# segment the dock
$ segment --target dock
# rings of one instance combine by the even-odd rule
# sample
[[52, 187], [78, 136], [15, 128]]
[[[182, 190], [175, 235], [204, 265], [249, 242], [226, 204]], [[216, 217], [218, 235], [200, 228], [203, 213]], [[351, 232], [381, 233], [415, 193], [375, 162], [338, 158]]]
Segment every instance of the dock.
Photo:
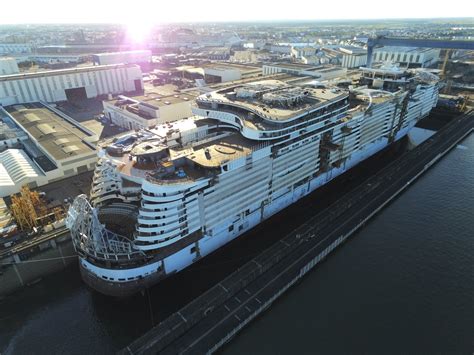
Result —
[[35, 283], [43, 277], [63, 269], [73, 263], [77, 262], [77, 257], [73, 247], [68, 229], [64, 227], [60, 227], [51, 231], [27, 238], [16, 244], [6, 249], [0, 250], [0, 276], [2, 280], [0, 284], [0, 299], [11, 294], [25, 286]]
[[340, 199], [234, 272], [119, 352], [121, 354], [176, 354], [213, 353], [233, 337], [254, 318], [272, 305], [274, 301], [319, 263], [332, 251], [345, 241], [438, 161], [462, 140], [474, 131], [474, 113], [470, 111], [454, 119], [434, 135], [411, 151], [407, 152]]

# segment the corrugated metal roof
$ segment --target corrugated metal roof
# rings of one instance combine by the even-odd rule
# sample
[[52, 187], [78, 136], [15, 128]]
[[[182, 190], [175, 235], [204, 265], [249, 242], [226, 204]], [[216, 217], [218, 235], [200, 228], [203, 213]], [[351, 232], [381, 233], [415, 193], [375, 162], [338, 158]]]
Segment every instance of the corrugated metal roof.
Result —
[[29, 178], [35, 178], [39, 176], [33, 164], [30, 159], [23, 150], [17, 149], [8, 149], [0, 154], [0, 186], [8, 186], [20, 184], [22, 180]]

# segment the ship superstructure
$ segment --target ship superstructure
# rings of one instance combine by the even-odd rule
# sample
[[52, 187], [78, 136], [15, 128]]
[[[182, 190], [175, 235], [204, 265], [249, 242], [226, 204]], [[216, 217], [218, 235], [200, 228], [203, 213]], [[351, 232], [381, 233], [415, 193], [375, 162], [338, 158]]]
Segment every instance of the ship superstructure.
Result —
[[376, 69], [362, 69], [358, 85], [343, 88], [319, 83], [299, 81], [295, 84], [279, 80], [261, 80], [253, 83], [237, 84], [199, 96], [196, 100], [193, 117], [142, 131], [130, 132], [101, 144], [100, 158], [95, 171], [90, 199], [83, 195], [78, 197], [69, 210], [68, 224], [80, 259], [81, 272], [86, 283], [103, 293], [113, 295], [127, 295], [154, 284], [165, 277], [181, 270], [217, 249], [403, 136], [436, 105], [438, 94], [438, 77], [424, 71], [404, 71], [392, 66]]

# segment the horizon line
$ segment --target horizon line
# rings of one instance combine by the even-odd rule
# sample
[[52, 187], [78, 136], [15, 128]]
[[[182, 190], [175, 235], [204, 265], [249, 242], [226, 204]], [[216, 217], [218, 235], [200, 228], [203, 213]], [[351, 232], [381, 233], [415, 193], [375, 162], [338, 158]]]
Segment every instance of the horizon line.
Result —
[[[368, 21], [399, 21], [401, 20], [405, 21], [428, 20], [451, 20], [474, 19], [474, 16], [463, 16], [455, 17], [449, 16], [451, 17], [416, 17], [404, 18], [400, 17], [360, 18], [330, 18], [298, 19], [279, 19], [231, 20], [225, 20], [181, 21], [162, 21], [151, 24], [155, 26], [159, 25], [186, 24], [211, 24], [218, 23], [220, 24], [225, 23], [229, 24], [248, 23], [266, 23], [273, 22], [282, 23], [299, 22], [303, 23], [308, 22], [329, 22], [340, 21], [345, 22], [349, 21], [353, 22]], [[46, 25], [125, 25], [128, 23], [119, 21], [117, 22], [89, 22], [78, 20], [80, 21], [62, 22], [31, 22], [1, 23], [0, 27], [11, 26]]]

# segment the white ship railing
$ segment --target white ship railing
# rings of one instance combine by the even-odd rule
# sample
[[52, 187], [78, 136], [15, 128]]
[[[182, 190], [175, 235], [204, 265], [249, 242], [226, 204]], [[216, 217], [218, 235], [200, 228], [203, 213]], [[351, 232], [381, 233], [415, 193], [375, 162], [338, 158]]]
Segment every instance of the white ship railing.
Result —
[[96, 211], [90, 204], [86, 196], [82, 194], [76, 197], [72, 205], [70, 206], [66, 220], [66, 226], [70, 231], [75, 250], [80, 254], [92, 256], [98, 259], [119, 261], [120, 260], [127, 260], [145, 257], [144, 253], [136, 248], [131, 240], [123, 236], [106, 229], [104, 225], [100, 223]]

